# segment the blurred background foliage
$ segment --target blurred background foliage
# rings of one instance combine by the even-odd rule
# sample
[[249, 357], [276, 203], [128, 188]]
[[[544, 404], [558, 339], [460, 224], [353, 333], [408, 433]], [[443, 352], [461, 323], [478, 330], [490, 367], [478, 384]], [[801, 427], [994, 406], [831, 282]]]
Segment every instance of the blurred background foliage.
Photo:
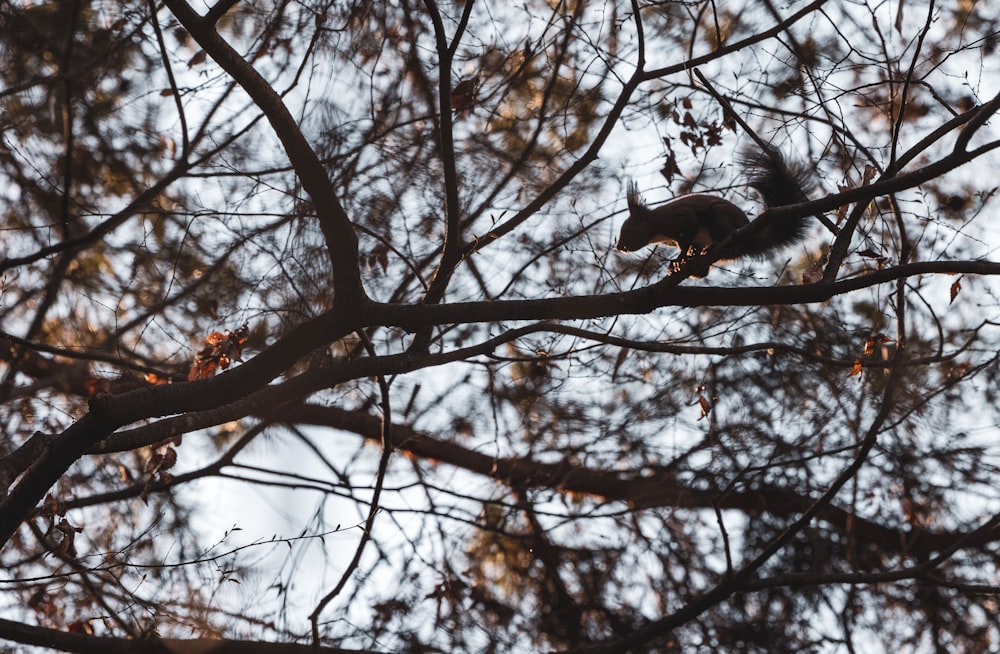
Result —
[[[997, 511], [997, 286], [989, 277], [924, 275], [811, 304], [752, 307], [704, 306], [541, 326], [490, 354], [387, 380], [400, 443], [388, 466], [376, 529], [345, 591], [322, 613], [321, 634], [328, 644], [393, 651], [540, 651], [613, 641], [686, 606], [760, 552], [850, 464], [868, 429], [878, 429], [876, 449], [827, 510], [768, 560], [750, 585], [635, 651], [736, 652], [991, 651], [997, 647], [997, 528], [974, 531]], [[660, 280], [673, 253], [663, 247], [628, 256], [612, 251], [628, 179], [636, 179], [651, 205], [688, 191], [719, 193], [755, 214], [760, 207], [732, 158], [749, 141], [690, 70], [695, 66], [761, 136], [813, 170], [813, 199], [866, 183], [929, 135], [909, 168], [925, 166], [951, 151], [955, 133], [935, 129], [992, 97], [1000, 75], [996, 52], [1000, 18], [985, 3], [641, 2], [642, 43], [633, 4], [606, 2], [304, 2], [237, 2], [218, 22], [219, 31], [279, 93], [323, 162], [358, 235], [364, 288], [378, 302], [419, 303], [431, 281], [444, 243], [447, 169], [457, 174], [459, 240], [468, 246], [443, 302], [533, 299], [620, 292]], [[83, 414], [92, 395], [187, 379], [197, 351], [249, 326], [237, 356], [253, 356], [306, 319], [332, 307], [332, 278], [315, 211], [263, 114], [165, 8], [154, 2], [61, 1], [0, 4], [0, 326], [0, 454], [10, 455], [35, 432], [57, 433]], [[2, 553], [3, 614], [46, 626], [115, 636], [172, 635], [300, 640], [309, 634], [309, 616], [344, 571], [370, 506], [380, 457], [377, 418], [385, 408], [376, 379], [360, 378], [296, 398], [280, 418], [252, 415], [135, 448], [104, 448], [78, 460]], [[996, 153], [984, 152], [971, 164], [866, 206], [840, 278], [857, 277], [901, 262], [993, 258], [997, 246]], [[798, 284], [834, 240], [818, 223], [805, 244], [771, 260], [724, 264], [686, 285], [753, 286]], [[445, 353], [518, 326], [469, 321], [435, 329], [429, 350]], [[363, 339], [341, 340], [286, 370], [285, 380], [325, 361], [364, 356]], [[379, 355], [405, 351], [413, 335], [381, 326], [365, 337]], [[931, 560], [951, 542], [959, 549], [919, 573], [884, 576]], [[437, 49], [436, 13], [448, 41], [460, 31], [450, 62]], [[632, 84], [640, 50], [646, 61], [642, 83]], [[257, 503], [276, 515], [253, 524]], [[974, 145], [998, 138], [990, 122]]]

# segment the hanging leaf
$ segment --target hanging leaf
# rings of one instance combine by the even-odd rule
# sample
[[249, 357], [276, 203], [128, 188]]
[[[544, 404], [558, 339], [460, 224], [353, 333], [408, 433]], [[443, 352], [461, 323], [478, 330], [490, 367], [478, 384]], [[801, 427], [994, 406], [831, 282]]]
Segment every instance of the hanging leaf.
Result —
[[188, 68], [192, 68], [205, 62], [207, 58], [207, 53], [203, 50], [199, 50], [187, 63]]
[[479, 77], [478, 76], [462, 81], [452, 90], [450, 102], [451, 109], [462, 116], [474, 107], [479, 83]]
[[699, 395], [698, 400], [701, 412], [699, 417], [699, 421], [709, 415], [713, 407], [713, 405], [711, 401], [703, 395]]

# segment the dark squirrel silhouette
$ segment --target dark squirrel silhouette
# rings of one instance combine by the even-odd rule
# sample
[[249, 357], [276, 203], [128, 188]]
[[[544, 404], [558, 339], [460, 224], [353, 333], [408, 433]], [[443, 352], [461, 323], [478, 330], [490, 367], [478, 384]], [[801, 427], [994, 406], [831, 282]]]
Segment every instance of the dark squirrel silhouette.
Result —
[[622, 226], [616, 248], [623, 252], [632, 252], [651, 244], [664, 243], [680, 249], [680, 258], [709, 253], [718, 254], [718, 260], [729, 261], [753, 257], [759, 258], [804, 239], [808, 227], [809, 216], [769, 218], [767, 209], [799, 203], [806, 200], [804, 189], [809, 179], [808, 171], [788, 165], [777, 149], [745, 149], [738, 161], [747, 174], [747, 185], [757, 190], [764, 201], [765, 209], [751, 227], [725, 246], [725, 251], [713, 253], [713, 249], [738, 230], [751, 224], [743, 210], [724, 198], [702, 193], [683, 195], [652, 210], [644, 204], [634, 183], [629, 183], [627, 199], [630, 215]]

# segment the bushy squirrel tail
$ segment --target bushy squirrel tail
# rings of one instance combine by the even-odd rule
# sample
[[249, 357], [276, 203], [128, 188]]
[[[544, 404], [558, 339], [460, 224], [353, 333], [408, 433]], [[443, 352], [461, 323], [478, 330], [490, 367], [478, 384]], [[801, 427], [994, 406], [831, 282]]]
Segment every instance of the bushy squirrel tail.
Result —
[[747, 184], [759, 192], [765, 204], [765, 210], [753, 223], [759, 227], [749, 229], [750, 233], [736, 245], [739, 256], [760, 256], [775, 250], [798, 242], [804, 239], [810, 223], [808, 216], [795, 216], [772, 219], [767, 214], [768, 209], [795, 204], [807, 200], [806, 191], [811, 185], [809, 171], [800, 165], [789, 165], [778, 151], [770, 147], [744, 149], [738, 159], [748, 178]]

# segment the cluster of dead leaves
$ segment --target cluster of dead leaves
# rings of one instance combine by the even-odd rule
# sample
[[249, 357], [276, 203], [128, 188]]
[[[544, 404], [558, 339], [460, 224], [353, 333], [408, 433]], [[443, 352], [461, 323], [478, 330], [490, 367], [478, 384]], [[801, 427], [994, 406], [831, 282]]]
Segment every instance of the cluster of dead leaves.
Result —
[[866, 339], [862, 356], [855, 360], [851, 370], [849, 376], [860, 376], [866, 363], [876, 362], [880, 362], [884, 364], [883, 370], [887, 371], [892, 352], [885, 344], [894, 342], [883, 334], [879, 333], [873, 335]]
[[144, 471], [148, 480], [143, 492], [143, 499], [145, 499], [152, 484], [157, 482], [168, 485], [173, 479], [173, 475], [167, 471], [175, 465], [178, 459], [177, 450], [173, 447], [182, 443], [179, 435], [152, 445], [152, 454], [146, 462]]
[[474, 77], [461, 82], [451, 91], [450, 102], [451, 108], [459, 117], [463, 117], [472, 111], [476, 103], [476, 98], [480, 81], [480, 77], [477, 75]]
[[83, 531], [83, 527], [72, 525], [65, 517], [67, 511], [64, 504], [50, 493], [45, 498], [40, 515], [49, 522], [48, 534], [55, 532], [61, 536], [60, 540], [56, 547], [56, 552], [70, 558], [76, 558], [77, 552], [75, 545], [75, 535]]
[[210, 378], [215, 375], [219, 368], [223, 370], [227, 369], [233, 360], [242, 362], [241, 355], [249, 335], [248, 325], [245, 324], [234, 332], [226, 330], [224, 334], [217, 332], [212, 332], [204, 339], [201, 349], [196, 353], [195, 358], [188, 376], [188, 381]]
[[[691, 150], [692, 154], [697, 155], [699, 151], [721, 144], [723, 131], [728, 127], [725, 123], [720, 124], [716, 121], [710, 122], [706, 121], [698, 122], [691, 113], [693, 102], [690, 97], [685, 97], [670, 110], [670, 118], [681, 130], [679, 134], [679, 140]], [[665, 169], [669, 169], [671, 163], [668, 158], [668, 163]], [[670, 150], [671, 157], [674, 154]]]

